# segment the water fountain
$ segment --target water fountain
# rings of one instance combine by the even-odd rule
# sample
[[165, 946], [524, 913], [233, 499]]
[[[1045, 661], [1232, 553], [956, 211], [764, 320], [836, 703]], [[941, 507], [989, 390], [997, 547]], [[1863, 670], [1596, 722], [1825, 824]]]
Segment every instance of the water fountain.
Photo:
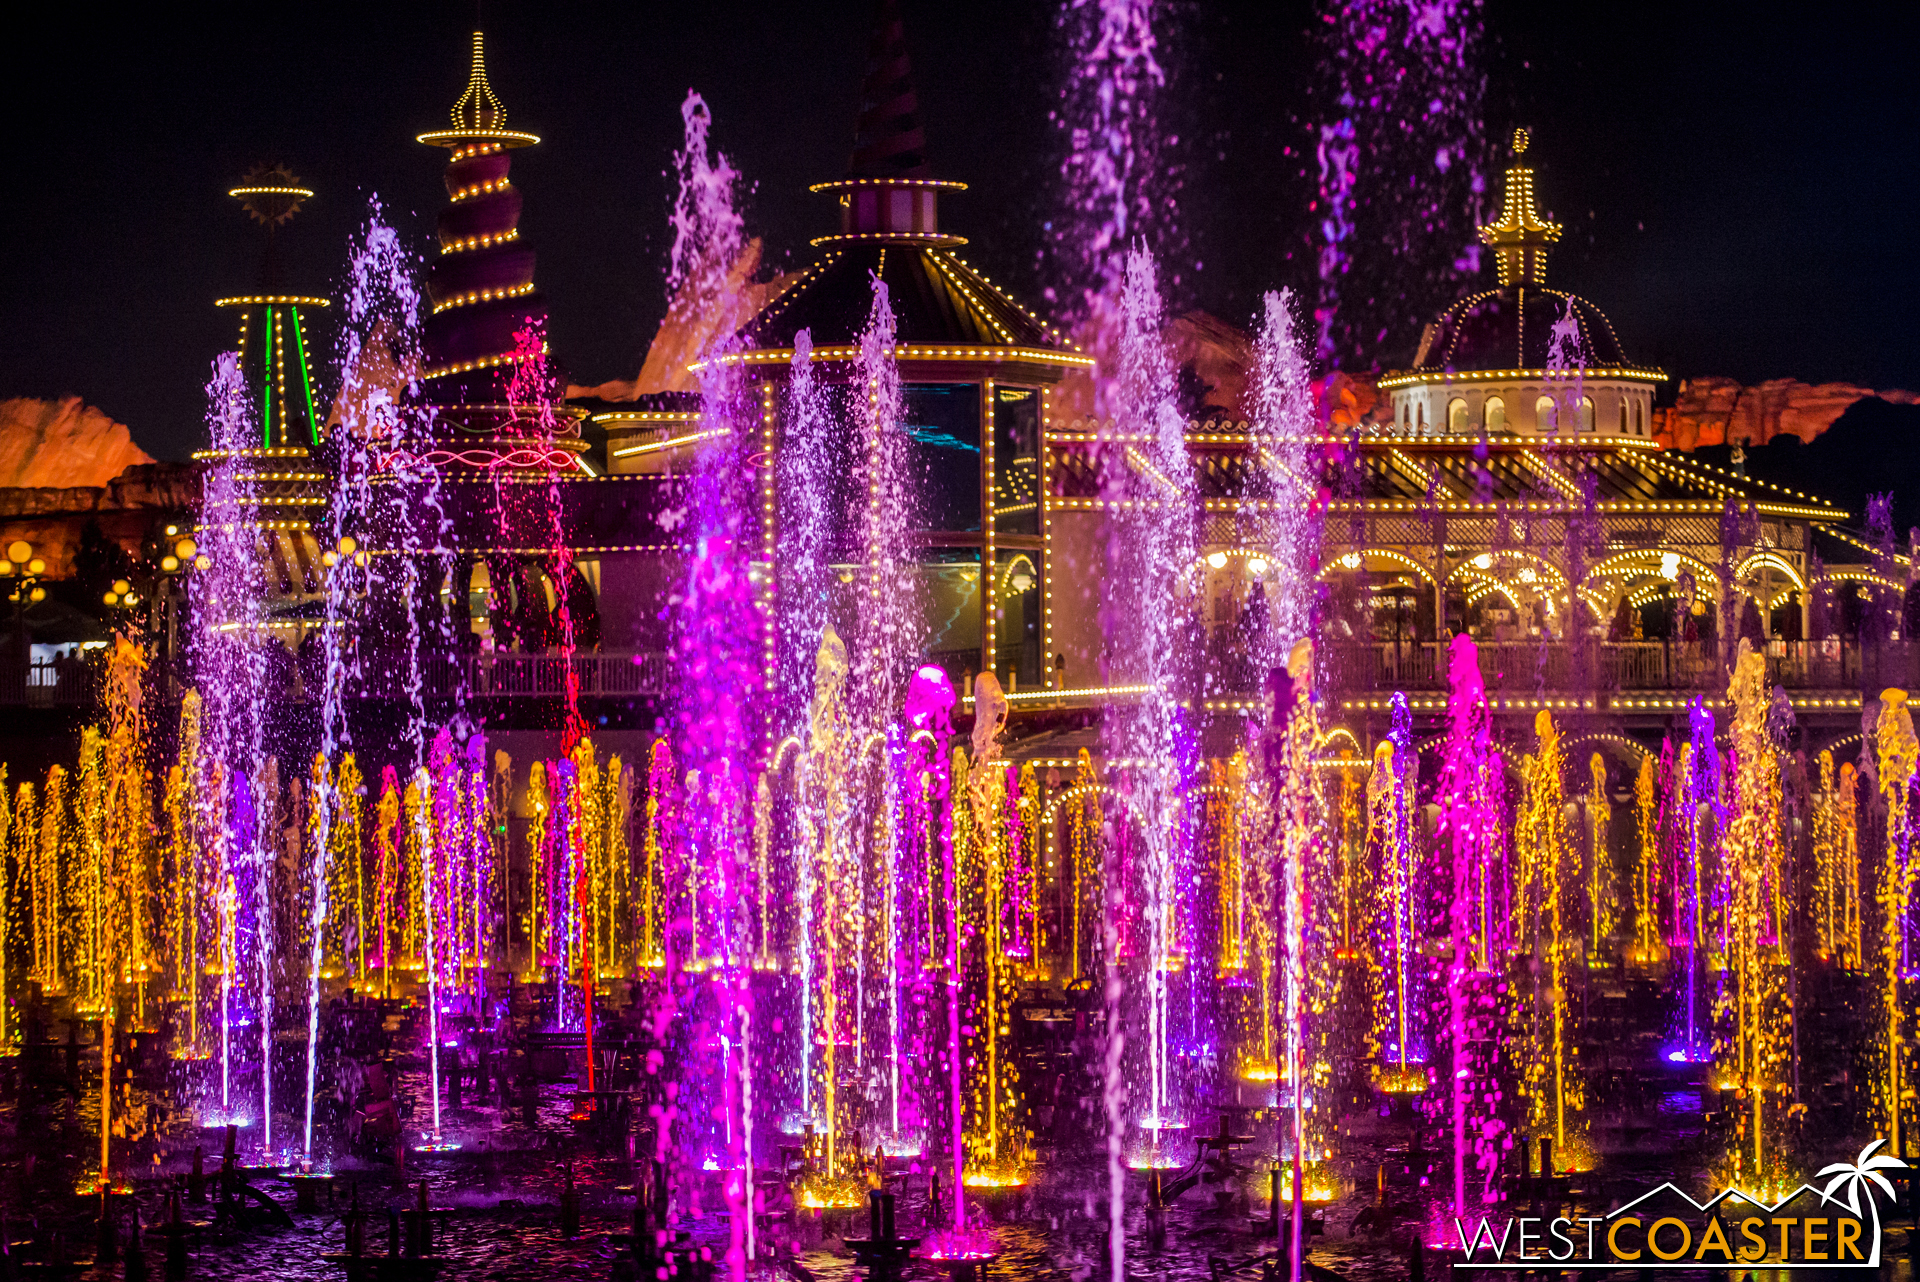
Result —
[[[1601, 500], [1565, 429], [1539, 448], [1576, 461], [1561, 487], [1498, 497], [1490, 442], [1457, 474], [1322, 420], [1291, 295], [1263, 298], [1240, 420], [1189, 421], [1143, 206], [1161, 54], [1151, 10], [1107, 5], [1077, 67], [1107, 96], [1078, 148], [1073, 188], [1095, 233], [1069, 287], [1099, 360], [1090, 420], [1052, 414], [1061, 375], [1093, 360], [1003, 299], [933, 218], [944, 182], [870, 159], [914, 133], [863, 134], [823, 260], [763, 308], [746, 298], [744, 227], [704, 100], [686, 100], [672, 282], [679, 316], [720, 316], [692, 352], [699, 407], [627, 520], [660, 556], [667, 683], [618, 709], [598, 691], [587, 570], [585, 446], [551, 364], [504, 154], [518, 144], [479, 66], [445, 145], [451, 204], [425, 302], [408, 252], [376, 209], [353, 249], [334, 423], [321, 441], [261, 440], [238, 357], [215, 365], [205, 506], [189, 548], [192, 662], [175, 718], [132, 641], [113, 647], [101, 714], [70, 763], [18, 783], [4, 810], [0, 980], [39, 986], [0, 1029], [52, 1099], [47, 1010], [66, 1004], [71, 1085], [87, 1082], [88, 1188], [112, 1237], [119, 1188], [176, 1195], [203, 1127], [222, 1129], [218, 1249], [261, 1262], [249, 1232], [353, 1181], [341, 1263], [351, 1276], [422, 1276], [478, 1261], [466, 1214], [575, 1260], [617, 1188], [637, 1269], [809, 1277], [797, 1254], [842, 1246], [883, 1277], [916, 1252], [956, 1274], [1039, 1270], [1042, 1245], [1117, 1280], [1128, 1258], [1207, 1238], [1251, 1246], [1270, 1275], [1430, 1259], [1447, 1225], [1522, 1198], [1599, 1206], [1608, 1177], [1640, 1159], [1604, 1123], [1636, 1108], [1644, 1077], [1704, 1075], [1713, 1170], [1782, 1193], [1804, 1173], [1815, 1036], [1872, 1046], [1873, 1106], [1839, 1123], [1909, 1137], [1914, 736], [1900, 689], [1881, 696], [1862, 760], [1800, 764], [1763, 656], [1735, 643], [1725, 730], [1705, 695], [1667, 699], [1667, 747], [1616, 773], [1596, 706], [1550, 695], [1545, 633], [1514, 682], [1504, 654], [1460, 634], [1355, 678], [1329, 578], [1351, 569], [1384, 600], [1394, 587], [1366, 553], [1323, 564], [1327, 515], [1420, 527], [1434, 561], [1401, 566], [1446, 617], [1448, 546], [1486, 533], [1487, 565], [1564, 534], [1569, 566], [1599, 558]], [[1587, 358], [1571, 303], [1557, 345], [1563, 423], [1585, 414]], [[305, 532], [324, 571], [308, 593], [279, 589], [269, 536]], [[360, 1184], [404, 1187], [386, 1256], [367, 1253]], [[1729, 504], [1714, 584], [1724, 603], [1756, 534]], [[508, 671], [550, 674], [538, 726], [506, 709]], [[267, 639], [312, 624], [298, 699]], [[1527, 580], [1563, 629], [1590, 628], [1576, 590]], [[1355, 500], [1377, 462], [1409, 495], [1368, 515]], [[1349, 252], [1362, 207], [1342, 195], [1329, 211], [1328, 251]], [[977, 333], [930, 330], [929, 281]], [[175, 1196], [160, 1227], [173, 1255], [193, 1233]], [[136, 1042], [170, 1032], [172, 1056], [157, 1074]], [[1329, 124], [1329, 181], [1357, 161]], [[292, 1210], [249, 1181], [284, 1168]], [[1348, 1216], [1343, 1194], [1371, 1177], [1376, 1204]], [[878, 87], [905, 76], [883, 29]], [[1718, 695], [1718, 656], [1687, 676]], [[1809, 990], [1867, 994], [1824, 1010]], [[1619, 1069], [1650, 1038], [1661, 1062]]]

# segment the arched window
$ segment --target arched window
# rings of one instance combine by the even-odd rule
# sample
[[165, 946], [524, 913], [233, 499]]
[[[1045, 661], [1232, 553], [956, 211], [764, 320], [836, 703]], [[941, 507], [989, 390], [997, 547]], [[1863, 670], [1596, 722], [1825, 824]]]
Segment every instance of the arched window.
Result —
[[1467, 430], [1468, 420], [1468, 411], [1466, 399], [1455, 397], [1448, 402], [1447, 432], [1458, 434], [1463, 433]]
[[1579, 431], [1589, 433], [1595, 431], [1595, 406], [1593, 400], [1589, 397], [1582, 397], [1579, 413]]
[[1414, 411], [1411, 396], [1402, 406], [1400, 421], [1400, 425], [1403, 431], [1410, 430], [1412, 424]]
[[1557, 410], [1555, 400], [1551, 395], [1541, 395], [1535, 402], [1536, 431], [1549, 432], [1557, 430]]
[[1504, 400], [1497, 396], [1489, 396], [1484, 403], [1483, 420], [1486, 431], [1492, 433], [1506, 430], [1506, 424]]
[[1623, 436], [1629, 434], [1630, 430], [1629, 423], [1629, 413], [1627, 400], [1623, 398], [1620, 403], [1619, 412], [1619, 434]]
[[1634, 409], [1636, 425], [1636, 434], [1644, 436], [1646, 432], [1645, 415], [1645, 406], [1635, 398]]
[[1415, 416], [1414, 429], [1417, 433], [1425, 430], [1424, 400], [1418, 400], [1415, 405]]

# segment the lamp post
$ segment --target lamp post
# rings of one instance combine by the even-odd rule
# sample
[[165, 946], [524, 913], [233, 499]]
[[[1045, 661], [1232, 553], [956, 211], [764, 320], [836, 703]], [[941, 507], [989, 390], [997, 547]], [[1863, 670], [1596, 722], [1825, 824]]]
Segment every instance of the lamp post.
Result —
[[45, 599], [46, 591], [39, 581], [46, 571], [45, 561], [36, 555], [33, 545], [25, 540], [14, 540], [7, 546], [5, 558], [0, 560], [0, 584], [7, 592], [7, 599], [14, 604], [14, 637], [20, 686], [20, 703], [26, 701], [26, 685], [31, 667], [26, 638], [24, 611], [27, 605]]
[[[102, 596], [102, 603], [111, 610], [131, 610], [145, 604], [149, 611], [143, 632], [154, 635], [152, 643], [171, 682], [177, 601], [172, 590], [172, 584], [190, 568], [203, 568], [207, 559], [201, 555], [193, 539], [182, 534], [178, 526], [168, 525], [165, 530], [166, 543], [155, 567], [151, 561], [140, 572], [116, 580]], [[165, 630], [160, 630], [160, 619], [153, 610], [165, 610]], [[151, 544], [147, 555], [151, 558]]]

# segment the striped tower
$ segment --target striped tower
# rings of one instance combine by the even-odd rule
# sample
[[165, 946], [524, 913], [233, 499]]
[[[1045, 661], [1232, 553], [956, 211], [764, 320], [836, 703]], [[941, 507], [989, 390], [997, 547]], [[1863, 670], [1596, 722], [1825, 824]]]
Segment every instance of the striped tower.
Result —
[[418, 135], [418, 142], [450, 151], [444, 181], [451, 203], [438, 215], [437, 254], [428, 271], [427, 290], [431, 310], [423, 328], [422, 400], [435, 409], [437, 445], [423, 461], [441, 469], [574, 470], [583, 445], [578, 438], [578, 416], [559, 405], [559, 383], [547, 367], [546, 304], [534, 286], [535, 253], [520, 234], [521, 193], [511, 180], [511, 151], [538, 144], [537, 135], [507, 128], [507, 112], [487, 81], [482, 31], [473, 32], [470, 80], [451, 110], [451, 127]]

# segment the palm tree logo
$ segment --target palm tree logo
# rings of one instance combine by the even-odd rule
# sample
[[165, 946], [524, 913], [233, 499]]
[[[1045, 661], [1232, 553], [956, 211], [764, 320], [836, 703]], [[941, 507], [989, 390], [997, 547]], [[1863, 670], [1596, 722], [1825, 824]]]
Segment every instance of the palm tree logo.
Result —
[[[1880, 1234], [1877, 1203], [1871, 1188], [1883, 1190], [1891, 1203], [1898, 1201], [1892, 1184], [1882, 1172], [1891, 1169], [1907, 1169], [1907, 1163], [1891, 1155], [1874, 1155], [1888, 1141], [1878, 1138], [1863, 1149], [1854, 1163], [1834, 1163], [1820, 1170], [1815, 1178], [1832, 1176], [1821, 1195], [1824, 1200], [1845, 1205], [1854, 1216], [1861, 1217], [1860, 1195], [1865, 1188], [1868, 1211], [1872, 1217], [1876, 1258]], [[1844, 1201], [1835, 1194], [1843, 1185], [1846, 1191]]]

